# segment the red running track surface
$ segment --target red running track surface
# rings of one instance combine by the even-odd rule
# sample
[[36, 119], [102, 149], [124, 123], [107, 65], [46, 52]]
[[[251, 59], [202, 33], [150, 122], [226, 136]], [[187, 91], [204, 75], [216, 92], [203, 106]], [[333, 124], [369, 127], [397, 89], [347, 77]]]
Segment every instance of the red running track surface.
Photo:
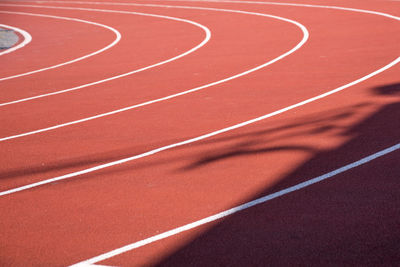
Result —
[[[100, 23], [118, 30], [122, 37], [117, 44], [103, 52], [78, 62], [26, 76], [0, 81], [0, 102], [6, 103], [96, 82], [164, 61], [186, 52], [206, 39], [206, 31], [200, 27], [181, 21], [124, 12], [137, 12], [166, 16], [193, 21], [207, 27], [211, 33], [211, 39], [198, 49], [181, 58], [134, 74], [63, 93], [0, 106], [0, 154], [0, 266], [67, 266], [91, 259], [88, 264], [120, 266], [189, 266], [348, 265], [396, 265], [400, 260], [400, 182], [399, 153], [400, 131], [400, 67], [397, 63], [400, 51], [400, 2], [396, 1], [310, 1], [289, 5], [276, 2], [127, 1], [115, 2], [5, 2], [0, 4], [0, 10], [14, 13], [1, 13], [2, 23], [25, 30], [33, 36], [32, 42], [25, 47], [0, 57], [0, 78], [47, 67], [81, 57], [108, 45], [115, 39], [113, 31], [76, 21], [16, 14], [22, 12], [67, 17]], [[297, 190], [181, 233], [180, 227], [294, 186]], [[18, 135], [79, 120], [183, 92], [209, 84], [200, 90], [107, 116], [24, 136]], [[211, 84], [255, 68], [290, 51], [303, 40], [307, 42], [291, 54], [263, 68], [218, 84]], [[236, 129], [226, 128], [278, 111], [283, 112]], [[301, 189], [295, 186], [328, 173], [328, 179]], [[342, 90], [297, 107], [293, 105], [336, 89]], [[135, 243], [152, 237], [161, 238], [149, 244]], [[369, 161], [359, 166], [352, 164], [372, 155]], [[164, 239], [159, 235], [173, 229], [178, 230]], [[72, 177], [52, 182], [50, 179], [68, 174]], [[128, 163], [105, 165], [132, 157]], [[348, 170], [329, 175], [344, 166], [350, 166]], [[114, 254], [103, 254], [119, 248]], [[104, 165], [102, 170], [89, 170]], [[304, 25], [303, 31], [294, 21]], [[47, 184], [35, 186], [41, 180]]]

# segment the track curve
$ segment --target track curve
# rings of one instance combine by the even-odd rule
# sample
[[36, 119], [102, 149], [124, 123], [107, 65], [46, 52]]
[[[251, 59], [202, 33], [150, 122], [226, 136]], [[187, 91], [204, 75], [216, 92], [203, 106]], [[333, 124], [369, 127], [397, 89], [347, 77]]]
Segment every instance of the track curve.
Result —
[[[0, 166], [1, 188], [5, 190], [85, 170], [97, 170], [92, 173], [0, 197], [0, 212], [8, 215], [0, 221], [2, 246], [2, 260], [12, 265], [42, 264], [92, 266], [96, 264], [140, 266], [147, 265], [185, 266], [194, 262], [202, 266], [217, 264], [225, 266], [304, 264], [309, 265], [338, 264], [367, 265], [372, 263], [389, 265], [397, 260], [398, 242], [390, 242], [399, 236], [398, 194], [399, 118], [398, 85], [399, 70], [398, 37], [400, 8], [393, 3], [351, 0], [342, 7], [328, 8], [334, 1], [324, 2], [323, 8], [311, 8], [312, 4], [243, 2], [199, 2], [186, 5], [218, 9], [237, 9], [286, 17], [300, 22], [307, 27], [310, 37], [300, 50], [266, 68], [198, 92], [110, 117], [1, 143], [3, 160]], [[182, 88], [192, 88], [259, 65], [263, 55], [272, 60], [301, 39], [297, 28], [270, 20], [237, 14], [227, 14], [201, 10], [162, 8], [155, 2], [145, 7], [121, 3], [119, 8], [126, 11], [149, 12], [193, 19], [213, 30], [213, 38], [205, 48], [176, 62], [111, 83], [109, 90], [104, 86], [53, 97], [51, 103], [45, 99], [25, 103], [2, 111], [3, 116], [14, 116], [16, 122], [2, 118], [9, 127], [3, 133], [46, 125], [60, 118], [67, 121], [71, 118], [126, 105], [130, 101], [168, 94]], [[183, 28], [176, 36], [164, 35], [162, 41], [172, 43], [176, 38], [188, 44], [196, 40], [188, 28]], [[111, 9], [115, 3], [94, 2]], [[102, 23], [114, 18], [105, 16], [98, 17]], [[30, 122], [38, 114], [45, 114], [43, 118]], [[162, 24], [157, 24], [156, 30], [166, 31]], [[95, 169], [111, 163], [112, 168]], [[354, 12], [359, 6], [364, 12]], [[93, 94], [98, 99], [87, 99]]]

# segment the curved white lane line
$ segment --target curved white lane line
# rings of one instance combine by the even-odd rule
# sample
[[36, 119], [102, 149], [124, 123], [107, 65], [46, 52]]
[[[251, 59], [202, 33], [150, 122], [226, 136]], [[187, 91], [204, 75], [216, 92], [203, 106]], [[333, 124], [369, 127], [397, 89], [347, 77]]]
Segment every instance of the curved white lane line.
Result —
[[179, 55], [143, 68], [138, 69], [122, 74], [101, 80], [67, 89], [54, 92], [21, 99], [0, 104], [0, 107], [3, 106], [14, 104], [45, 97], [64, 93], [103, 83], [107, 82], [124, 77], [143, 71], [165, 64], [176, 60], [190, 54], [203, 46], [210, 40], [211, 36], [211, 32], [208, 28], [203, 25], [196, 22], [190, 20], [167, 16], [161, 15], [142, 13], [138, 12], [124, 11], [113, 10], [95, 9], [85, 8], [63, 7], [48, 6], [34, 5], [24, 5], [4, 4], [0, 4], [0, 6], [17, 6], [39, 8], [59, 9], [70, 10], [77, 10], [97, 12], [114, 13], [124, 14], [137, 15], [160, 18], [183, 22], [191, 24], [200, 28], [204, 31], [206, 36], [201, 43], [189, 50]]
[[210, 216], [182, 226], [176, 228], [150, 237], [113, 250], [111, 251], [70, 266], [71, 267], [98, 266], [93, 264], [113, 257], [146, 245], [181, 233], [218, 220], [236, 213], [267, 202], [271, 200], [299, 190], [303, 189], [312, 185], [331, 178], [337, 175], [370, 162], [400, 149], [400, 143], [397, 144], [382, 150], [361, 159], [324, 174], [310, 179], [303, 182], [276, 192], [245, 203], [243, 204]]
[[[194, 88], [185, 91], [160, 98], [141, 103], [105, 113], [100, 114], [86, 118], [65, 123], [53, 126], [32, 131], [10, 136], [6, 137], [0, 138], [0, 142], [17, 138], [27, 136], [52, 130], [76, 124], [100, 118], [108, 116], [130, 110], [163, 101], [194, 92], [216, 85], [235, 79], [253, 72], [272, 64], [278, 61], [291, 54], [297, 50], [308, 40], [309, 34], [306, 28], [301, 24], [295, 21], [280, 17], [266, 14], [251, 12], [235, 10], [221, 9], [207, 8], [195, 7], [183, 7], [179, 6], [178, 8], [196, 9], [205, 10], [224, 12], [236, 13], [259, 16], [271, 18], [284, 21], [295, 25], [300, 28], [303, 33], [303, 38], [295, 47], [283, 54], [267, 62], [249, 70], [243, 72], [218, 81]], [[166, 6], [169, 7], [174, 7], [172, 6]]]
[[[365, 10], [361, 9], [345, 7], [336, 6], [320, 5], [307, 4], [295, 3], [281, 3], [277, 2], [257, 1], [247, 1], [237, 0], [239, 1], [231, 0], [176, 0], [179, 2], [199, 2], [222, 3], [235, 3], [248, 4], [271, 5], [284, 6], [305, 7], [316, 8], [333, 9], [337, 10], [350, 11], [354, 12], [372, 14], [387, 17], [392, 19], [399, 20], [399, 17], [385, 13], [376, 11]], [[164, 0], [167, 1], [176, 1], [174, 0]], [[69, 2], [67, 3], [71, 3], [73, 2]], [[112, 4], [111, 2], [110, 5]], [[117, 3], [112, 3], [115, 4]]]
[[32, 36], [27, 32], [26, 31], [19, 28], [3, 24], [0, 24], [0, 27], [7, 28], [5, 29], [10, 29], [17, 32], [23, 36], [24, 40], [19, 44], [15, 46], [0, 52], [0, 56], [13, 52], [25, 46], [32, 41]]
[[[81, 262], [74, 266], [88, 266], [145, 245], [155, 241], [160, 240], [181, 232], [188, 230], [229, 215], [265, 202], [271, 199], [303, 188], [310, 185], [326, 179], [355, 167], [359, 166], [384, 155], [400, 149], [399, 143], [389, 148], [333, 171], [318, 177], [309, 180], [305, 182], [270, 195], [261, 198], [215, 215], [208, 217], [204, 219], [163, 233], [122, 247]], [[400, 61], [400, 57], [387, 65], [359, 79], [323, 94], [288, 107], [265, 115], [227, 128], [178, 143], [167, 146], [157, 149], [129, 158], [119, 161], [109, 163], [74, 173], [77, 175], [70, 174], [54, 178], [53, 179], [61, 180], [97, 170], [98, 167], [111, 164], [111, 166], [154, 154], [165, 150], [191, 143], [222, 133], [239, 128], [258, 121], [268, 118], [309, 103], [343, 90], [347, 88], [370, 78], [388, 69], [396, 64]], [[48, 179], [33, 186], [29, 185], [21, 190], [13, 189], [16, 192], [51, 182]], [[400, 17], [396, 17], [385, 13], [385, 17], [390, 17], [396, 20], [400, 20]], [[3, 191], [0, 195], [10, 194], [14, 192]], [[370, 12], [363, 10], [360, 12], [367, 13], [376, 14], [374, 11]], [[316, 9], [321, 6], [315, 5]], [[110, 166], [105, 166], [105, 168]]]
[[[113, 114], [137, 107], [150, 104], [193, 92], [237, 78], [245, 75], [265, 67], [274, 63], [293, 53], [305, 44], [309, 37], [309, 34], [306, 28], [301, 24], [292, 20], [267, 14], [243, 11], [238, 10], [220, 9], [198, 7], [183, 7], [185, 8], [217, 11], [222, 12], [228, 12], [253, 15], [277, 19], [293, 24], [298, 27], [299, 27], [303, 34], [302, 38], [298, 44], [290, 50], [274, 59], [249, 70], [222, 80], [199, 87], [180, 93], [163, 98], [151, 101], [116, 111], [111, 112], [104, 115], [103, 114], [87, 119], [80, 120], [85, 121], [93, 118], [97, 118]], [[98, 170], [106, 168], [127, 162], [144, 157], [158, 153], [162, 151], [194, 142], [228, 131], [245, 126], [262, 119], [259, 118], [239, 124], [211, 133], [181, 142], [155, 149], [145, 153], [124, 159], [104, 164], [91, 168], [65, 175], [48, 179], [43, 181], [20, 187], [1, 192], [0, 191], [0, 196], [9, 194], [35, 187], [49, 183], [73, 177]], [[31, 133], [26, 133], [15, 136], [2, 138], [0, 141], [3, 141], [32, 134], [35, 132], [30, 132]], [[60, 128], [55, 126], [51, 129]], [[178, 8], [182, 8], [180, 5]]]
[[[101, 165], [96, 167], [54, 178], [37, 183], [6, 191], [0, 193], [0, 196], [24, 190], [44, 184], [59, 180], [65, 179], [119, 164], [121, 164], [139, 158], [155, 154], [159, 152], [201, 140], [251, 124], [256, 122], [282, 113], [301, 106], [310, 103], [338, 92], [368, 79], [390, 68], [400, 62], [400, 56], [398, 58], [381, 68], [361, 78], [333, 90], [282, 109], [251, 120], [204, 135], [157, 149], [132, 157], [117, 161]], [[181, 228], [181, 227], [141, 241], [135, 242], [129, 245], [113, 250], [77, 264], [75, 265], [78, 266], [89, 265], [112, 257], [118, 255], [163, 238], [171, 236], [171, 232]], [[358, 166], [386, 154], [399, 149], [399, 143], [397, 145], [382, 151], [356, 162], [350, 165]], [[311, 184], [323, 179], [325, 179], [351, 168], [347, 164], [346, 166], [320, 177], [305, 182]], [[247, 203], [248, 207], [243, 206], [235, 207], [238, 211], [267, 201], [267, 200], [272, 197], [269, 195], [251, 204]], [[340, 8], [337, 9], [380, 15], [378, 12], [363, 10]], [[195, 223], [189, 225], [191, 229], [208, 222], [208, 218], [212, 218], [212, 216], [200, 221], [201, 224]], [[383, 13], [385, 17], [393, 18], [400, 21], [400, 17], [396, 17], [388, 14]], [[308, 5], [306, 6], [318, 8], [322, 6], [314, 5]], [[282, 195], [281, 191], [272, 196]], [[288, 193], [294, 191], [290, 187]], [[232, 212], [228, 212], [225, 216], [232, 214]], [[303, 184], [299, 189], [304, 188]]]
[[374, 72], [357, 80], [340, 87], [333, 90], [317, 96], [295, 104], [281, 109], [247, 121], [228, 127], [206, 134], [190, 139], [155, 149], [151, 150], [147, 152], [130, 157], [100, 165], [79, 171], [41, 181], [23, 186], [0, 192], [0, 196], [11, 194], [58, 181], [78, 176], [125, 163], [159, 153], [168, 150], [179, 147], [199, 141], [221, 134], [255, 123], [280, 114], [305, 105], [328, 96], [334, 94], [370, 78], [386, 70], [400, 62], [400, 57], [396, 59], [396, 60]]
[[102, 24], [90, 21], [74, 18], [64, 17], [51, 15], [41, 14], [28, 13], [24, 12], [4, 11], [0, 11], [0, 13], [12, 14], [19, 15], [23, 15], [41, 17], [51, 18], [65, 20], [72, 21], [89, 24], [101, 27], [109, 30], [113, 32], [116, 36], [113, 42], [101, 49], [94, 52], [78, 58], [62, 63], [48, 67], [43, 68], [19, 74], [6, 77], [0, 78], [0, 81], [8, 80], [37, 73], [51, 69], [53, 69], [70, 64], [71, 64], [98, 54], [103, 52], [109, 49], [115, 45], [119, 42], [121, 38], [121, 34], [115, 29], [109, 26]]
[[[254, 1], [232, 0], [163, 0], [169, 2], [192, 2], [203, 3], [228, 3], [251, 4], [268, 5], [287, 6], [302, 7], [319, 8], [340, 10], [347, 11], [351, 11], [361, 13], [373, 14], [386, 17], [397, 20], [399, 20], [399, 17], [385, 13], [376, 11], [365, 10], [361, 9], [344, 7], [337, 6], [317, 5], [310, 4], [292, 3], [269, 2], [265, 1]], [[99, 2], [77, 1], [56, 1], [41, 0], [40, 3], [57, 3], [80, 4], [107, 5], [124, 6], [138, 6], [161, 7], [177, 7], [175, 6], [171, 6], [155, 4], [138, 4], [134, 3], [112, 2]], [[28, 0], [22, 0], [19, 2], [33, 2]], [[396, 1], [398, 0], [391, 0]]]
[[[180, 233], [220, 219], [238, 212], [266, 202], [275, 198], [291, 193], [335, 176], [336, 175], [365, 164], [371, 161], [400, 149], [400, 143], [395, 145], [337, 169], [293, 186], [246, 203], [205, 218], [147, 238], [124, 246], [70, 266], [90, 266], [93, 264], [127, 252], [154, 242]], [[345, 89], [368, 79], [392, 67], [400, 62], [400, 56], [398, 58], [381, 68], [359, 79], [335, 89], [315, 97], [311, 98], [288, 107], [260, 117], [205, 135], [198, 137], [200, 140], [250, 124], [279, 114], [315, 101], [341, 91]], [[398, 17], [384, 13], [350, 8], [349, 9], [339, 7], [336, 9], [379, 15], [394, 19], [400, 21], [400, 17]], [[194, 142], [198, 140], [191, 139], [174, 145], [179, 146]], [[326, 8], [326, 6], [310, 5], [304, 5], [308, 7], [321, 8]], [[302, 4], [296, 4], [297, 7]], [[170, 148], [174, 147], [172, 144]], [[166, 146], [164, 150], [168, 149]]]

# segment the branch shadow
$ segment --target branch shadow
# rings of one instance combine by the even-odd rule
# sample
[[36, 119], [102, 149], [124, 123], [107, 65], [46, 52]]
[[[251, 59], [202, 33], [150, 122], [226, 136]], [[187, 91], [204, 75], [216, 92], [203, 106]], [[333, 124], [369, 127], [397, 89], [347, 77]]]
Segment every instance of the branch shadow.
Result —
[[[372, 103], [365, 102], [354, 105], [343, 107], [339, 110], [330, 110], [315, 113], [311, 116], [298, 119], [294, 122], [286, 122], [282, 125], [274, 127], [266, 126], [265, 129], [251, 132], [247, 132], [244, 134], [236, 134], [217, 138], [194, 145], [196, 146], [227, 143], [222, 149], [211, 150], [192, 156], [194, 159], [192, 163], [182, 167], [178, 172], [193, 170], [233, 158], [249, 155], [255, 155], [287, 151], [291, 152], [302, 151], [311, 154], [315, 154], [320, 152], [319, 148], [309, 145], [301, 145], [294, 143], [290, 139], [299, 137], [323, 135], [344, 135], [353, 134], [347, 132], [347, 127], [343, 125], [346, 120], [353, 117], [363, 109], [375, 105]], [[277, 141], [282, 145], [276, 145]]]
[[[133, 166], [120, 166], [118, 170], [112, 169], [106, 169], [102, 172], [106, 174], [110, 173], [115, 174], [121, 172], [160, 167], [162, 165], [174, 165], [174, 163], [186, 162], [191, 159], [193, 161], [179, 168], [171, 167], [170, 174], [194, 171], [200, 168], [232, 158], [239, 158], [246, 155], [252, 155], [276, 153], [282, 151], [303, 151], [311, 154], [319, 152], [314, 147], [288, 143], [286, 140], [290, 138], [320, 134], [337, 134], [345, 129], [340, 126], [341, 122], [357, 114], [362, 109], [373, 105], [373, 103], [364, 102], [359, 104], [345, 107], [339, 111], [335, 110], [329, 110], [325, 112], [321, 112], [312, 116], [303, 118], [297, 121], [286, 122], [282, 125], [272, 126], [267, 125], [264, 129], [256, 131], [250, 131], [245, 133], [229, 135], [203, 140], [199, 142], [191, 143], [190, 146], [182, 146], [174, 148], [175, 151], [182, 150], [184, 154], [178, 152], [179, 156], [169, 156], [167, 160], [155, 160], [143, 162], [135, 162]], [[209, 151], [209, 146], [223, 145], [223, 147]], [[283, 145], [276, 145], [272, 144], [277, 140], [283, 141]], [[196, 152], [205, 148], [207, 153]], [[193, 138], [189, 137], [185, 139], [183, 137], [180, 141]], [[85, 176], [86, 179], [90, 174]]]

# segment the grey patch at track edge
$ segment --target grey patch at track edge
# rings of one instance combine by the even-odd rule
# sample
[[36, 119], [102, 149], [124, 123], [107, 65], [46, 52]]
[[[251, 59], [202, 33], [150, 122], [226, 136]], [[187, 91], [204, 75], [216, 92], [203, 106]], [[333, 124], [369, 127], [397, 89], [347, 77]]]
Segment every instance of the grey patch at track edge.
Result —
[[19, 38], [17, 34], [12, 30], [11, 30], [0, 28], [0, 49], [6, 49], [10, 48], [18, 42]]

